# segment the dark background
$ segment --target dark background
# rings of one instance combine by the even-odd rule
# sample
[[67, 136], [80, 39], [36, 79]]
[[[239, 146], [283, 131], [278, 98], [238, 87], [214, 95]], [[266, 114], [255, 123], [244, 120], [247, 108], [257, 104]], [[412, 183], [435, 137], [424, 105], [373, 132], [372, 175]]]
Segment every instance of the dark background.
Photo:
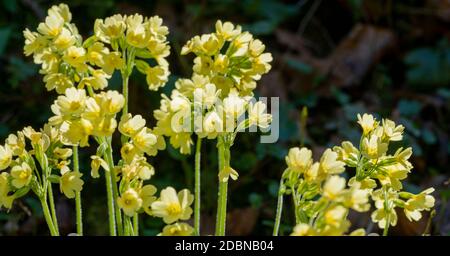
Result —
[[[171, 54], [169, 58], [171, 75], [169, 82], [160, 92], [151, 92], [147, 89], [144, 76], [135, 72], [131, 80], [130, 97], [130, 113], [143, 115], [153, 125], [153, 110], [159, 106], [160, 93], [170, 93], [177, 78], [191, 76], [192, 56], [179, 56], [182, 45], [194, 35], [213, 32], [216, 19], [228, 20], [241, 25], [263, 41], [274, 58], [272, 70], [258, 83], [257, 96], [280, 96], [280, 140], [275, 144], [259, 144], [258, 136], [253, 134], [240, 135], [232, 150], [232, 165], [241, 175], [238, 181], [230, 183], [228, 234], [241, 235], [270, 235], [272, 231], [279, 178], [285, 167], [284, 158], [289, 148], [303, 144], [313, 149], [316, 159], [324, 149], [346, 140], [357, 142], [360, 136], [355, 114], [366, 112], [392, 119], [406, 127], [405, 140], [395, 146], [412, 146], [414, 151], [412, 161], [415, 168], [405, 183], [406, 189], [414, 193], [433, 185], [436, 189], [436, 215], [432, 220], [432, 235], [450, 235], [449, 182], [449, 152], [450, 45], [449, 40], [450, 0], [321, 0], [277, 1], [273, 0], [211, 1], [162, 1], [76, 0], [67, 2], [73, 14], [73, 20], [85, 39], [91, 35], [95, 18], [104, 18], [115, 13], [128, 14], [140, 13], [145, 16], [160, 15], [170, 30]], [[57, 95], [53, 92], [47, 92], [32, 58], [24, 56], [22, 31], [27, 27], [34, 31], [46, 15], [46, 9], [60, 1], [28, 0], [0, 0], [0, 140], [25, 126], [42, 127], [50, 115], [50, 106]], [[90, 170], [88, 158], [94, 151], [94, 147], [81, 151], [82, 169], [87, 181], [82, 193], [86, 234], [93, 235], [107, 234], [107, 216], [104, 180], [88, 178]], [[0, 211], [0, 235], [48, 234], [38, 200], [30, 196], [15, 202], [11, 212]], [[151, 180], [159, 189], [170, 184], [178, 189], [186, 187], [193, 189], [193, 156], [182, 156], [170, 147], [150, 161], [156, 166], [156, 174]], [[209, 142], [203, 147], [202, 164], [202, 229], [207, 234], [211, 234], [214, 227], [217, 186], [217, 162], [214, 143]], [[57, 194], [57, 208], [62, 234], [74, 232], [74, 201]], [[399, 211], [399, 223], [391, 232], [397, 235], [422, 235], [429, 218], [427, 214], [419, 223], [411, 223]], [[143, 235], [158, 234], [164, 224], [158, 219], [143, 215], [140, 230]], [[369, 214], [351, 214], [352, 228], [367, 227], [373, 232], [377, 232], [376, 227], [371, 227]], [[287, 203], [283, 216], [281, 234], [290, 234], [293, 224], [292, 207]], [[116, 73], [109, 83], [109, 88], [120, 89], [121, 78]], [[307, 119], [300, 118], [303, 107], [308, 109]]]

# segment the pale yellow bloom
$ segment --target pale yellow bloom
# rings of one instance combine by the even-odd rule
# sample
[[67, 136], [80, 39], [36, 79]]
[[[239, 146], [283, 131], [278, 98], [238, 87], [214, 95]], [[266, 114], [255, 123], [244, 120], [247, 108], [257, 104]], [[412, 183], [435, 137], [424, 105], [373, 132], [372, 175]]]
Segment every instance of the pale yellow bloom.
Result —
[[124, 19], [125, 19], [122, 15], [118, 14], [112, 16], [105, 19], [104, 21], [100, 19], [95, 20], [94, 30], [95, 34], [98, 38], [104, 42], [109, 43], [113, 40], [119, 38], [123, 36], [126, 29], [126, 25]]
[[157, 65], [159, 66], [151, 67], [149, 66], [146, 71], [146, 80], [150, 90], [154, 90], [154, 91], [158, 90], [158, 88], [162, 87], [168, 80], [170, 73], [167, 67], [165, 66]]
[[159, 236], [191, 236], [194, 232], [194, 228], [189, 225], [190, 224], [178, 222], [170, 225], [167, 225], [164, 227], [162, 232], [157, 235]]
[[341, 161], [337, 160], [338, 156], [336, 152], [334, 152], [330, 149], [326, 149], [322, 156], [320, 160], [320, 167], [323, 171], [324, 172], [328, 174], [339, 174], [345, 171], [345, 163]]
[[382, 122], [382, 124], [384, 135], [388, 140], [393, 141], [401, 141], [403, 137], [404, 126], [402, 125], [395, 126], [397, 125], [392, 121], [388, 119], [383, 119]]
[[268, 128], [272, 120], [272, 115], [266, 113], [266, 104], [261, 101], [259, 101], [254, 104], [251, 102], [249, 103], [248, 108], [249, 118], [249, 122], [250, 126], [252, 125], [256, 125], [262, 128]]
[[78, 72], [84, 72], [87, 70], [86, 59], [86, 51], [83, 47], [71, 46], [64, 52], [62, 59], [67, 63], [73, 67], [77, 69]]
[[326, 224], [336, 227], [340, 226], [343, 221], [345, 221], [346, 216], [348, 212], [348, 211], [345, 207], [338, 205], [337, 206], [331, 207], [332, 208], [326, 210], [325, 215], [324, 214]]
[[374, 134], [372, 134], [369, 138], [365, 137], [362, 141], [362, 145], [361, 146], [363, 155], [368, 158], [371, 159], [375, 159], [379, 158], [385, 154], [387, 152], [388, 148], [388, 144], [382, 142], [380, 137], [379, 137]]
[[4, 170], [10, 166], [12, 159], [12, 151], [10, 150], [8, 145], [2, 146], [0, 144], [0, 171]]
[[63, 28], [65, 21], [63, 17], [57, 12], [53, 9], [49, 9], [48, 11], [48, 15], [46, 18], [44, 23], [40, 23], [37, 29], [40, 33], [51, 37], [55, 37], [59, 35]]
[[236, 26], [236, 27], [230, 22], [224, 22], [223, 24], [221, 20], [218, 20], [215, 25], [217, 35], [224, 39], [225, 40], [229, 40], [235, 37], [241, 33], [241, 28], [240, 26]]
[[366, 135], [368, 135], [372, 130], [376, 128], [378, 124], [376, 120], [372, 115], [364, 113], [362, 117], [361, 116], [360, 114], [357, 115], [358, 119], [358, 123], [359, 123], [363, 130], [363, 134]]
[[66, 172], [61, 176], [60, 181], [60, 189], [63, 194], [68, 198], [74, 198], [76, 192], [81, 192], [83, 184], [84, 184], [83, 180], [81, 179], [82, 173], [78, 172], [68, 171], [70, 172]]
[[133, 144], [137, 147], [136, 148], [143, 152], [147, 152], [151, 151], [154, 146], [157, 142], [157, 136], [152, 133], [150, 129], [146, 128], [143, 128], [136, 134], [132, 137]]
[[152, 203], [157, 199], [155, 195], [157, 190], [155, 186], [151, 185], [144, 185], [140, 190], [139, 195], [142, 200], [142, 207], [145, 212], [150, 215], [152, 215], [151, 206]]
[[80, 82], [78, 85], [78, 88], [83, 88], [88, 86], [92, 87], [92, 89], [96, 90], [100, 90], [106, 88], [108, 84], [108, 80], [111, 76], [106, 73], [102, 70], [100, 69], [96, 69], [98, 70], [93, 70], [91, 76], [84, 77]]
[[434, 207], [435, 202], [435, 198], [431, 195], [430, 194], [434, 192], [434, 188], [429, 188], [416, 195], [414, 195], [406, 201], [404, 208], [405, 214], [408, 219], [408, 220], [412, 221], [413, 220], [417, 221], [421, 219], [422, 216], [421, 211], [425, 210], [428, 211], [433, 207]]
[[104, 62], [102, 68], [108, 75], [112, 75], [115, 69], [121, 69], [124, 67], [125, 63], [119, 52], [111, 52], [103, 56], [103, 60]]
[[44, 76], [44, 81], [46, 84], [46, 89], [49, 91], [55, 89], [58, 94], [64, 94], [66, 89], [73, 87], [73, 82], [70, 78], [65, 75], [61, 73], [51, 73]]
[[123, 210], [126, 215], [131, 217], [142, 207], [143, 201], [139, 196], [138, 191], [137, 193], [135, 189], [129, 188], [117, 199], [117, 203], [119, 207]]
[[127, 43], [132, 46], [138, 48], [144, 48], [147, 44], [150, 37], [150, 35], [146, 30], [145, 26], [143, 23], [143, 16], [139, 14], [135, 14], [127, 17], [126, 20], [127, 27], [126, 38]]
[[332, 175], [326, 182], [323, 188], [323, 196], [332, 201], [337, 199], [342, 193], [345, 188], [346, 184], [346, 182], [345, 178], [340, 177], [336, 175]]
[[310, 168], [313, 162], [312, 155], [312, 151], [304, 147], [300, 148], [296, 147], [290, 149], [288, 154], [285, 158], [286, 163], [288, 166], [289, 170], [291, 170], [295, 172], [303, 173], [304, 172]]
[[65, 28], [63, 28], [60, 34], [54, 39], [53, 44], [58, 50], [62, 51], [75, 44], [76, 40], [75, 36], [67, 29]]
[[11, 177], [13, 178], [11, 184], [15, 187], [19, 189], [29, 184], [32, 178], [32, 170], [30, 166], [26, 163], [24, 162], [19, 165], [13, 166], [11, 170]]
[[[99, 173], [98, 172], [100, 167], [102, 167], [105, 171], [109, 172], [110, 170], [109, 166], [104, 159], [96, 155], [92, 156], [91, 157], [91, 175], [93, 178], [97, 178], [99, 177]], [[108, 175], [107, 173], [106, 175]]]
[[127, 115], [123, 116], [122, 117], [119, 123], [119, 131], [124, 135], [131, 137], [133, 136], [137, 133], [143, 128], [144, 128], [146, 123], [145, 119], [143, 119], [141, 115], [137, 115], [133, 116], [129, 113]]
[[10, 209], [14, 200], [14, 196], [12, 195], [8, 195], [8, 194], [10, 191], [8, 183], [9, 173], [5, 172], [1, 172], [3, 173], [0, 173], [0, 208], [3, 206], [8, 209]]
[[313, 227], [305, 223], [300, 223], [295, 226], [293, 231], [291, 234], [291, 236], [315, 236], [316, 234], [316, 232]]
[[25, 36], [25, 41], [24, 52], [26, 56], [37, 53], [41, 53], [48, 44], [48, 40], [43, 36], [35, 32], [31, 32], [27, 27], [23, 32], [24, 38]]
[[174, 222], [180, 219], [185, 220], [189, 219], [193, 211], [190, 206], [194, 199], [193, 195], [186, 189], [182, 190], [177, 194], [174, 188], [168, 187], [162, 190], [160, 199], [152, 203], [151, 207], [154, 216], [161, 217], [165, 223], [169, 224]]

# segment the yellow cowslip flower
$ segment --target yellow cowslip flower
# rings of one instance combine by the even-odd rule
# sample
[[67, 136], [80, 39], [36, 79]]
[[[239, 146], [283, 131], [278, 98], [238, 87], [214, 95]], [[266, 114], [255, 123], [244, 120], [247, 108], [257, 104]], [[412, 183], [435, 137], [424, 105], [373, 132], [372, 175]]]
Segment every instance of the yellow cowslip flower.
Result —
[[10, 134], [6, 140], [6, 144], [5, 147], [7, 146], [11, 151], [12, 155], [16, 156], [20, 156], [25, 150], [25, 140], [24, 136], [22, 132], [19, 132], [18, 131], [17, 136], [14, 134]]
[[114, 115], [121, 111], [124, 105], [125, 101], [124, 96], [118, 92], [114, 90], [110, 90], [106, 92], [101, 92], [100, 94], [96, 94], [94, 97], [97, 102], [101, 108], [102, 113], [109, 115]]
[[37, 29], [39, 33], [40, 33], [47, 36], [54, 37], [58, 36], [62, 30], [65, 22], [64, 18], [54, 9], [49, 9], [48, 11], [48, 15], [45, 19], [45, 22], [39, 24]]
[[139, 196], [142, 200], [142, 208], [147, 214], [152, 215], [151, 206], [152, 203], [157, 199], [155, 195], [157, 190], [155, 186], [151, 185], [146, 185], [139, 189]]
[[390, 226], [396, 226], [398, 218], [397, 214], [394, 208], [394, 202], [398, 197], [398, 193], [390, 188], [387, 192], [384, 191], [385, 187], [372, 192], [372, 198], [375, 202], [375, 207], [378, 209], [371, 213], [372, 222], [378, 223], [379, 228], [384, 229], [387, 221], [389, 219]]
[[191, 146], [194, 144], [192, 139], [191, 137], [191, 133], [185, 132], [181, 132], [175, 134], [170, 137], [170, 142], [174, 148], [180, 148], [180, 153], [185, 154], [190, 154], [191, 152]]
[[96, 69], [98, 70], [93, 70], [91, 76], [84, 77], [80, 82], [78, 85], [78, 88], [82, 89], [87, 86], [91, 87], [95, 90], [100, 90], [106, 88], [108, 84], [108, 80], [111, 76], [107, 74], [107, 73], [100, 69]]
[[37, 64], [41, 64], [41, 72], [45, 74], [53, 73], [57, 73], [59, 70], [60, 63], [61, 59], [59, 55], [54, 52], [49, 48], [45, 48], [41, 53], [34, 56], [34, 62]]
[[[193, 93], [194, 100], [194, 104], [200, 104], [207, 109], [211, 108], [213, 105], [217, 100], [220, 93], [220, 90], [216, 90], [215, 84], [207, 83], [204, 88], [196, 88]], [[242, 107], [242, 114], [245, 110], [243, 104]], [[227, 110], [225, 106], [225, 101], [224, 104], [224, 108], [226, 112]]]
[[212, 58], [213, 57], [201, 55], [203, 56], [199, 56], [194, 59], [194, 64], [193, 69], [194, 73], [201, 75], [209, 76], [210, 75], [212, 71], [212, 67], [214, 67], [214, 62]]
[[395, 158], [397, 162], [401, 164], [407, 168], [412, 168], [412, 166], [410, 162], [408, 161], [412, 154], [412, 149], [413, 148], [409, 147], [403, 150], [403, 148], [400, 148], [395, 152], [394, 157]]
[[[245, 112], [246, 102], [244, 98], [239, 96], [239, 92], [235, 89], [231, 89], [227, 97], [223, 99], [223, 109], [226, 115], [234, 121], [238, 118]], [[261, 119], [265, 119], [262, 116], [265, 109], [265, 106], [261, 101], [262, 105], [258, 107], [260, 108], [259, 110], [257, 105], [250, 107], [249, 105], [249, 113], [251, 119], [253, 114], [254, 124], [257, 124]]]
[[149, 164], [142, 164], [137, 167], [137, 173], [138, 177], [142, 180], [149, 180], [155, 173], [154, 167]]
[[325, 221], [326, 224], [335, 227], [339, 227], [343, 221], [345, 221], [346, 216], [348, 212], [348, 209], [340, 205], [336, 205], [336, 206], [330, 208], [326, 210], [324, 217]]
[[73, 81], [67, 76], [61, 73], [51, 73], [44, 76], [44, 82], [47, 84], [45, 85], [47, 90], [50, 91], [55, 89], [58, 94], [64, 94], [66, 89], [73, 87]]
[[391, 165], [383, 168], [384, 172], [378, 174], [377, 179], [384, 185], [388, 185], [392, 186], [393, 189], [397, 190], [401, 190], [403, 186], [401, 182], [401, 180], [406, 179], [408, 174], [410, 173], [410, 168], [402, 165], [398, 163]]
[[304, 147], [300, 148], [296, 147], [289, 149], [288, 155], [285, 158], [286, 163], [288, 167], [288, 169], [294, 172], [302, 173], [304, 172], [310, 168], [313, 162], [312, 155], [312, 151]]
[[253, 36], [248, 32], [244, 32], [238, 35], [237, 35], [235, 39], [230, 43], [229, 50], [228, 49], [229, 53], [232, 57], [240, 57], [244, 56], [249, 53], [248, 52], [249, 43], [253, 38]]
[[[205, 34], [200, 36], [196, 36], [192, 39], [192, 47], [190, 50], [195, 53], [201, 55], [205, 55], [212, 56], [216, 54], [220, 49], [223, 45], [223, 40], [219, 39], [216, 35], [217, 34]], [[183, 53], [183, 48], [182, 51], [182, 55], [186, 50]], [[188, 42], [187, 46], [190, 43]]]
[[156, 15], [147, 19], [146, 17], [147, 31], [157, 40], [161, 41], [165, 41], [169, 31], [167, 26], [163, 26], [163, 19]]
[[193, 195], [186, 189], [181, 190], [178, 195], [173, 187], [168, 187], [162, 190], [160, 197], [157, 201], [153, 202], [151, 206], [152, 210], [154, 216], [163, 218], [163, 221], [168, 224], [172, 223], [180, 219], [185, 220], [189, 219], [193, 211], [190, 206], [194, 199]]
[[63, 143], [71, 145], [78, 145], [78, 144], [82, 147], [89, 145], [88, 140], [90, 135], [92, 135], [94, 128], [93, 124], [89, 121], [83, 118], [75, 121], [70, 122], [65, 122], [61, 125], [60, 129], [62, 133], [63, 137]]
[[47, 38], [35, 32], [31, 32], [27, 27], [23, 32], [25, 39], [24, 54], [27, 56], [38, 53], [40, 53], [48, 46], [48, 42]]
[[166, 225], [163, 229], [162, 232], [157, 235], [159, 236], [191, 236], [194, 232], [194, 228], [189, 225], [190, 224], [178, 222], [170, 225]]
[[5, 172], [1, 172], [3, 173], [0, 173], [0, 208], [3, 206], [8, 209], [10, 209], [15, 198], [14, 199], [14, 195], [8, 195], [8, 194], [10, 191], [8, 183], [9, 175], [10, 177], [9, 173]]
[[295, 226], [293, 231], [291, 234], [291, 236], [313, 236], [317, 235], [317, 234], [313, 227], [312, 227], [308, 224], [304, 223], [300, 223]]
[[363, 130], [363, 134], [366, 135], [367, 135], [378, 126], [378, 122], [376, 120], [372, 115], [364, 113], [362, 117], [361, 116], [360, 114], [357, 115], [358, 119], [358, 123], [359, 123]]
[[57, 147], [53, 149], [53, 155], [58, 159], [62, 159], [64, 160], [72, 156], [72, 149], [68, 148], [65, 148]]
[[198, 134], [200, 135], [198, 136], [206, 136], [210, 139], [216, 138], [218, 134], [224, 131], [224, 123], [217, 112], [215, 111], [211, 111], [206, 114], [204, 119], [203, 122], [203, 132]]
[[94, 32], [97, 38], [106, 43], [111, 43], [111, 40], [114, 40], [119, 38], [123, 36], [126, 29], [125, 18], [125, 17], [119, 14], [117, 14], [107, 18], [103, 21], [102, 19], [97, 19], [95, 22], [94, 28]]
[[138, 149], [142, 152], [148, 152], [152, 150], [152, 146], [153, 148], [157, 142], [157, 138], [155, 134], [153, 134], [151, 130], [148, 128], [144, 128], [139, 131], [139, 132], [135, 134], [132, 138], [133, 143], [136, 147]]
[[75, 36], [66, 28], [63, 28], [61, 32], [53, 41], [53, 45], [55, 46], [57, 50], [62, 51], [63, 51], [71, 46], [72, 46], [75, 44], [76, 40]]
[[326, 149], [322, 156], [320, 160], [320, 168], [324, 173], [329, 174], [339, 174], [345, 171], [345, 163], [341, 161], [338, 160], [338, 154], [330, 149]]
[[157, 141], [155, 145], [149, 149], [146, 153], [149, 156], [156, 156], [158, 151], [160, 150], [164, 150], [166, 146], [165, 141], [162, 135], [157, 134], [155, 131], [152, 131], [156, 137], [157, 139]]
[[109, 172], [110, 170], [109, 166], [108, 165], [104, 159], [96, 155], [92, 156], [91, 157], [91, 175], [93, 178], [97, 178], [100, 176], [98, 172], [100, 167], [102, 167], [105, 171]]
[[200, 75], [196, 73], [194, 73], [191, 79], [179, 79], [175, 82], [175, 86], [178, 91], [183, 95], [189, 98], [193, 98], [193, 92], [197, 89], [204, 89], [208, 83], [209, 85], [210, 83], [209, 78], [206, 76]]
[[120, 149], [122, 159], [128, 164], [131, 163], [134, 158], [138, 156], [139, 152], [139, 150], [131, 143], [126, 143], [121, 147], [121, 151]]
[[362, 141], [361, 147], [362, 153], [364, 156], [370, 159], [377, 159], [381, 157], [386, 153], [388, 149], [388, 145], [387, 143], [383, 143], [380, 137], [379, 137], [374, 134], [373, 134], [368, 138], [369, 137], [364, 137]]
[[30, 166], [25, 162], [24, 162], [20, 164], [12, 167], [11, 170], [11, 175], [12, 179], [11, 184], [15, 187], [19, 189], [29, 184], [32, 178], [32, 170]]
[[340, 195], [341, 196], [343, 191], [344, 191], [346, 184], [346, 182], [345, 178], [340, 177], [336, 175], [332, 175], [334, 176], [329, 177], [327, 181], [325, 183], [323, 187], [323, 196], [329, 200], [333, 201], [337, 199]]
[[143, 16], [139, 14], [134, 14], [136, 15], [127, 16], [126, 19], [127, 30], [126, 33], [126, 42], [130, 45], [137, 48], [144, 48], [147, 44], [148, 40], [150, 39], [150, 35], [146, 30], [145, 26], [143, 22], [144, 21]]
[[370, 209], [369, 198], [369, 196], [371, 192], [371, 190], [367, 189], [361, 189], [356, 186], [354, 186], [344, 192], [343, 195], [343, 203], [345, 207], [350, 208], [358, 212], [364, 212]]
[[343, 141], [340, 147], [338, 146], [333, 147], [333, 151], [335, 151], [338, 155], [338, 160], [352, 165], [356, 165], [357, 163], [359, 151], [355, 146], [354, 148], [353, 144], [349, 141]]
[[156, 91], [166, 83], [167, 83], [170, 73], [167, 67], [167, 66], [158, 65], [153, 67], [148, 66], [148, 67], [145, 71], [146, 76], [146, 80], [150, 90]]
[[125, 63], [119, 52], [111, 52], [103, 56], [103, 64], [102, 68], [108, 75], [112, 75], [115, 69], [121, 69], [124, 67]]
[[373, 189], [377, 187], [377, 183], [373, 179], [369, 178], [366, 178], [360, 181], [358, 181], [357, 182], [356, 177], [351, 177], [348, 183], [350, 187], [354, 187], [365, 190], [368, 189]]
[[144, 128], [146, 123], [145, 119], [143, 119], [141, 115], [137, 115], [133, 116], [129, 113], [126, 115], [122, 116], [120, 121], [119, 124], [119, 131], [124, 135], [131, 137], [135, 135], [137, 133], [143, 128]]
[[86, 51], [83, 47], [71, 46], [64, 52], [63, 58], [62, 56], [63, 61], [64, 61], [76, 69], [79, 73], [85, 72], [89, 69], [86, 63]]
[[151, 41], [150, 39], [146, 48], [150, 54], [151, 57], [155, 59], [158, 65], [165, 66], [169, 66], [169, 64], [165, 58], [170, 55], [170, 47], [168, 43], [169, 42], [163, 42], [159, 40], [151, 39]]
[[83, 173], [77, 172], [69, 171], [62, 174], [62, 175], [60, 179], [60, 191], [68, 198], [74, 198], [75, 196], [75, 192], [81, 192], [84, 183], [82, 179], [81, 180], [82, 174]]
[[139, 196], [138, 192], [134, 189], [133, 188], [129, 188], [117, 199], [117, 203], [118, 205], [123, 211], [126, 215], [131, 217], [142, 207], [143, 201]]
[[87, 98], [86, 95], [86, 91], [81, 89], [77, 89], [73, 87], [66, 89], [65, 95], [58, 96], [57, 100], [55, 102], [52, 106], [52, 110], [55, 115], [60, 116], [58, 115], [64, 116], [64, 119], [71, 119], [75, 115], [80, 115], [85, 109], [85, 103]]
[[237, 179], [239, 176], [238, 172], [229, 166], [226, 166], [220, 171], [218, 175], [219, 179], [219, 181], [223, 182], [227, 182], [230, 177], [234, 180], [238, 180]]
[[[253, 75], [253, 72], [255, 75], [259, 75], [264, 74], [270, 71], [271, 67], [271, 66], [269, 63], [273, 61], [273, 57], [272, 57], [271, 53], [263, 53], [257, 57], [253, 58], [252, 63], [252, 70], [248, 72]], [[260, 79], [255, 79], [258, 80]]]
[[105, 60], [104, 61], [105, 56], [109, 54], [109, 50], [105, 47], [103, 43], [99, 42], [94, 42], [93, 44], [89, 46], [87, 52], [86, 56], [87, 60], [91, 65], [95, 65], [99, 67], [103, 67]]
[[430, 194], [434, 192], [434, 188], [429, 188], [416, 195], [412, 195], [406, 202], [404, 208], [404, 210], [405, 214], [409, 221], [415, 220], [416, 221], [420, 220], [422, 216], [421, 211], [425, 210], [428, 211], [433, 207], [434, 207], [435, 202], [435, 198], [431, 195]]
[[383, 119], [382, 122], [383, 133], [384, 137], [388, 139], [390, 141], [401, 141], [403, 137], [404, 126], [402, 125], [400, 125], [396, 126], [395, 122], [392, 121], [388, 119]]
[[53, 5], [49, 10], [49, 12], [52, 11], [58, 14], [63, 18], [65, 22], [70, 22], [72, 18], [72, 15], [69, 9], [68, 5], [64, 4], [61, 4], [57, 5]]
[[239, 25], [235, 27], [231, 22], [224, 22], [223, 24], [221, 20], [218, 20], [215, 25], [216, 30], [216, 34], [221, 38], [226, 41], [228, 41], [232, 39], [241, 33], [241, 28]]
[[8, 145], [2, 146], [1, 144], [0, 146], [0, 171], [4, 170], [10, 166], [12, 159], [12, 151], [10, 150]]
[[256, 125], [262, 128], [268, 128], [272, 120], [272, 115], [266, 113], [266, 104], [261, 101], [259, 101], [254, 104], [251, 101], [248, 105], [249, 121], [249, 126]]
[[326, 175], [320, 167], [320, 163], [316, 162], [312, 164], [310, 168], [306, 169], [306, 170], [303, 174], [304, 177], [307, 182], [313, 183], [317, 183], [321, 181], [325, 178], [326, 178]]
[[117, 122], [115, 118], [108, 116], [104, 116], [91, 123], [95, 123], [94, 129], [92, 133], [95, 136], [102, 137], [106, 136], [111, 136], [114, 132], [117, 126]]

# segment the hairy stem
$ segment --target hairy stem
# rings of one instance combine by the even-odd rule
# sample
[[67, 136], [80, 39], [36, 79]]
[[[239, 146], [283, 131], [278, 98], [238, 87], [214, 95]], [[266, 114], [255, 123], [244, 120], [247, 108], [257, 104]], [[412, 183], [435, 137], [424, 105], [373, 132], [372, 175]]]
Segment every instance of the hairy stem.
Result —
[[57, 218], [56, 214], [56, 210], [54, 200], [52, 186], [52, 185], [49, 181], [48, 190], [48, 196], [50, 205], [50, 209], [54, 226], [57, 233], [59, 236], [59, 230]]
[[55, 228], [53, 220], [51, 216], [50, 211], [44, 194], [44, 198], [42, 198], [40, 199], [43, 211], [44, 216], [48, 226], [51, 236], [58, 236], [58, 233], [56, 229]]
[[[217, 213], [216, 223], [216, 227], [215, 236], [225, 236], [226, 224], [227, 202], [228, 181], [223, 181], [219, 180], [218, 204]], [[224, 144], [219, 137], [218, 147], [219, 163], [219, 172], [230, 165], [230, 151], [229, 147]]]
[[283, 204], [283, 194], [282, 187], [284, 186], [283, 183], [283, 179], [281, 179], [280, 182], [278, 194], [277, 207], [276, 211], [276, 215], [274, 225], [273, 236], [278, 236], [281, 219]]
[[[81, 236], [83, 233], [82, 213], [81, 198], [81, 192], [76, 192], [75, 196], [76, 212], [76, 226], [77, 234]], [[79, 161], [78, 150], [78, 146], [73, 146], [73, 171], [75, 172], [79, 172]]]
[[199, 236], [200, 234], [200, 212], [201, 206], [200, 202], [201, 198], [201, 172], [200, 174], [201, 168], [201, 147], [202, 139], [198, 136], [197, 140], [195, 156], [195, 198], [194, 203], [195, 201], [194, 214], [194, 224], [195, 234]]
[[115, 217], [117, 225], [117, 230], [119, 235], [123, 235], [123, 229], [122, 214], [120, 209], [118, 205], [117, 204], [117, 200], [119, 196], [117, 185], [117, 175], [116, 171], [114, 167], [114, 162], [112, 152], [111, 138], [106, 138], [108, 145], [106, 152], [106, 160], [109, 166], [110, 171], [109, 174], [111, 179], [112, 187], [113, 198], [113, 202], [115, 209]]

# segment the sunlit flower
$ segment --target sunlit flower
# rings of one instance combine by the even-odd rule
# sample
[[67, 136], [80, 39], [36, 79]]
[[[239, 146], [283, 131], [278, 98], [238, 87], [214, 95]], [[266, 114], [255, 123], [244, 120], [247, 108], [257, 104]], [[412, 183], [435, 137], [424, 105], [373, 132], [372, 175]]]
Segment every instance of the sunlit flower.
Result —
[[151, 207], [154, 216], [161, 217], [165, 223], [169, 224], [174, 222], [180, 219], [185, 220], [189, 219], [193, 211], [190, 206], [194, 199], [193, 195], [186, 189], [182, 190], [177, 194], [174, 188], [170, 187], [162, 190], [160, 199], [152, 203]]

